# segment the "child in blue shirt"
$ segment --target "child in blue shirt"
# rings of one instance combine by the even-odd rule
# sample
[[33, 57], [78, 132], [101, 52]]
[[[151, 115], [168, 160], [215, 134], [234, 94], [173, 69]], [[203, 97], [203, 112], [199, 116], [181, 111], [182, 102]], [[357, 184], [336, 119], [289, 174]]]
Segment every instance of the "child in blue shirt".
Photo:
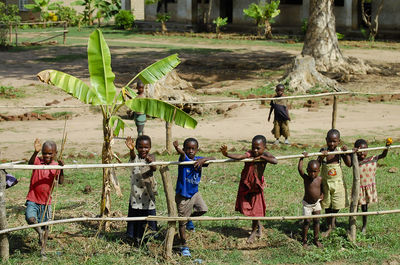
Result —
[[[216, 159], [213, 157], [204, 157], [196, 156], [199, 147], [198, 142], [195, 138], [187, 138], [184, 142], [183, 149], [179, 148], [178, 141], [174, 141], [173, 145], [180, 156], [178, 161], [196, 161], [196, 164], [186, 165], [180, 165], [178, 168], [178, 176], [176, 188], [176, 195], [175, 199], [177, 206], [179, 216], [187, 217], [192, 216], [200, 216], [206, 213], [208, 209], [198, 190], [198, 186], [201, 178], [201, 170], [203, 166], [209, 166], [203, 164], [207, 161]], [[189, 256], [191, 255], [186, 243], [186, 233], [185, 228], [186, 222], [179, 222], [179, 232], [182, 246], [181, 251], [182, 256]], [[193, 223], [187, 227], [194, 230]]]

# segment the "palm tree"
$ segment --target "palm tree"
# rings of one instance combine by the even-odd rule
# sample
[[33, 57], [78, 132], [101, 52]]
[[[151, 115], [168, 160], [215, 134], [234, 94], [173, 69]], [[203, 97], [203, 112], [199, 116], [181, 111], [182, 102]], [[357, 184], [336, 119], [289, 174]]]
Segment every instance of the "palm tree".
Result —
[[[113, 156], [111, 145], [112, 140], [114, 136], [118, 136], [119, 132], [124, 129], [125, 125], [124, 121], [117, 115], [117, 111], [123, 106], [126, 106], [134, 111], [144, 113], [151, 116], [160, 118], [168, 122], [174, 122], [179, 126], [187, 128], [195, 128], [198, 122], [181, 110], [165, 102], [159, 100], [147, 98], [135, 98], [136, 94], [128, 87], [137, 77], [145, 84], [153, 83], [161, 78], [178, 65], [180, 61], [177, 54], [172, 55], [154, 63], [139, 73], [117, 92], [114, 82], [115, 76], [111, 68], [111, 58], [108, 46], [100, 30], [96, 29], [90, 36], [88, 47], [88, 62], [91, 86], [86, 84], [78, 78], [56, 70], [45, 70], [38, 73], [38, 78], [43, 82], [60, 88], [85, 103], [93, 105], [100, 106], [103, 117], [103, 132], [102, 163], [107, 164], [111, 163]], [[112, 183], [118, 192], [119, 186], [113, 170], [109, 168], [103, 168], [103, 182], [100, 214], [102, 217], [109, 216], [111, 212], [111, 185]]]

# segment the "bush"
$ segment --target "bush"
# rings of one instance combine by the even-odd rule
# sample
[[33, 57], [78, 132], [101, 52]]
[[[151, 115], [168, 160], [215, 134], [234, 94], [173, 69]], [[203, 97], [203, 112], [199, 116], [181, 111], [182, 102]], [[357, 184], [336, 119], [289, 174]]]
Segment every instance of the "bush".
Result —
[[0, 2], [0, 24], [1, 22], [0, 29], [0, 46], [6, 46], [7, 44], [8, 32], [9, 29], [8, 25], [20, 22], [21, 18], [22, 17], [18, 16], [19, 10], [17, 6], [15, 5], [7, 5], [2, 2]]
[[69, 26], [75, 26], [77, 25], [79, 20], [78, 18], [77, 11], [74, 9], [73, 8], [60, 5], [59, 5], [56, 10], [56, 14], [57, 16], [59, 21], [65, 21], [67, 22]]
[[134, 19], [135, 19], [133, 15], [130, 11], [126, 10], [120, 10], [116, 16], [115, 14], [115, 24], [116, 28], [120, 29], [124, 29], [126, 30], [132, 28], [132, 27], [134, 23]]

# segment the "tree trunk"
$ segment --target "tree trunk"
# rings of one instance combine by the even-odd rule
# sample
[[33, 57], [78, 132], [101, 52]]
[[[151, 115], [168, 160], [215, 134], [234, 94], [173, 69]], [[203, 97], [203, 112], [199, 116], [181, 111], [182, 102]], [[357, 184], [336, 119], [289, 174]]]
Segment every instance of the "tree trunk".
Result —
[[328, 72], [339, 64], [343, 64], [345, 61], [343, 55], [340, 50], [336, 33], [335, 22], [335, 17], [333, 12], [334, 0], [310, 0], [310, 16], [308, 22], [307, 30], [304, 42], [302, 53], [303, 56], [308, 55], [312, 56], [314, 58], [317, 70]]
[[[109, 217], [111, 213], [111, 174], [112, 168], [103, 168], [103, 182], [101, 202], [100, 217]], [[112, 159], [112, 151], [111, 147], [112, 131], [109, 125], [109, 118], [103, 120], [103, 133], [104, 139], [102, 151], [102, 163], [107, 164], [111, 163]], [[110, 229], [109, 222], [106, 222], [103, 227], [106, 232]]]
[[[8, 229], [7, 228], [6, 207], [5, 195], [6, 183], [6, 175], [4, 171], [0, 169], [0, 230]], [[9, 247], [8, 234], [3, 234], [1, 235], [0, 236], [0, 256], [1, 260], [5, 261], [8, 260], [9, 256]]]
[[268, 19], [266, 19], [264, 23], [265, 27], [265, 35], [266, 39], [271, 39], [272, 37], [272, 30], [271, 25]]
[[334, 0], [310, 0], [310, 16], [308, 20], [308, 25], [301, 56], [297, 56], [292, 67], [283, 79], [283, 83], [288, 83], [291, 89], [298, 91], [304, 92], [313, 87], [320, 87], [321, 89], [330, 88], [340, 91], [341, 89], [337, 82], [319, 73], [320, 72], [327, 72], [333, 74], [336, 79], [344, 81], [350, 80], [351, 75], [356, 74], [365, 74], [373, 68], [363, 63], [363, 61], [356, 58], [345, 58], [339, 48], [335, 25], [335, 19], [333, 11]]

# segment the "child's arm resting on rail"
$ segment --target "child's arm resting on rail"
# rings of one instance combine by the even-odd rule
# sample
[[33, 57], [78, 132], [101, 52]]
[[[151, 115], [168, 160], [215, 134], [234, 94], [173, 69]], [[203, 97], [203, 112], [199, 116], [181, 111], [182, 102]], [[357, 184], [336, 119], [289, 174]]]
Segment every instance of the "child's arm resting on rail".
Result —
[[260, 156], [255, 159], [262, 159], [268, 162], [269, 163], [273, 164], [277, 164], [278, 162], [278, 160], [271, 154], [267, 152], [265, 152]]
[[[145, 159], [147, 163], [151, 163], [155, 161], [155, 155], [153, 154], [149, 154]], [[155, 166], [150, 166], [150, 171], [156, 171], [157, 167]]]
[[37, 137], [34, 142], [34, 152], [31, 157], [28, 163], [29, 165], [33, 165], [36, 157], [40, 151], [41, 149], [41, 142]]
[[[63, 184], [64, 182], [64, 174], [62, 169], [61, 168], [58, 178], [58, 182], [59, 184]], [[58, 160], [58, 164], [61, 166], [64, 166], [64, 164], [63, 160]]]
[[[346, 165], [346, 166], [351, 167], [352, 165], [352, 163], [351, 154], [343, 154], [341, 155], [343, 159], [343, 160]], [[343, 145], [341, 149], [343, 150], [341, 151], [347, 151], [348, 149], [346, 145]]]
[[194, 168], [197, 169], [202, 168], [200, 167], [204, 167], [203, 166], [206, 161], [212, 160], [215, 160], [215, 157], [206, 157], [196, 160], [195, 165], [194, 163]]
[[248, 158], [246, 155], [242, 154], [228, 154], [227, 146], [226, 145], [222, 145], [220, 148], [221, 153], [226, 157], [237, 160], [239, 160], [243, 159]]

